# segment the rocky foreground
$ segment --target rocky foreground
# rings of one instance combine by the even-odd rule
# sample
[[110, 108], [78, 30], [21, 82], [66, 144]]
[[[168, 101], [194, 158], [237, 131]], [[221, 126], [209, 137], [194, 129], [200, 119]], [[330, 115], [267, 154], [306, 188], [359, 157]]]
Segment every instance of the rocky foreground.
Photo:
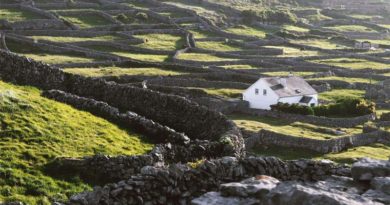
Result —
[[363, 159], [353, 165], [351, 171], [352, 177], [331, 176], [322, 181], [311, 182], [295, 181], [281, 181], [275, 178], [269, 176], [261, 175], [247, 179], [237, 183], [230, 183], [222, 184], [218, 192], [209, 192], [191, 201], [193, 205], [249, 205], [253, 204], [272, 205], [281, 205], [285, 204], [294, 205], [324, 204], [341, 205], [356, 205], [360, 204], [369, 205], [390, 204], [390, 161], [382, 161], [367, 159]]
[[[176, 164], [165, 167], [146, 166], [142, 168], [141, 174], [133, 176], [127, 180], [123, 180], [117, 183], [108, 184], [103, 187], [95, 187], [94, 191], [83, 193], [73, 196], [67, 204], [83, 205], [102, 204], [158, 204], [231, 205], [236, 204], [249, 205], [253, 204], [268, 205], [322, 205], [371, 205], [390, 204], [390, 161], [364, 158], [355, 163], [350, 167], [335, 164], [325, 160], [319, 161], [303, 160], [283, 162], [274, 158], [250, 158], [240, 160], [232, 157], [224, 157], [217, 160], [206, 161], [197, 168], [191, 168], [185, 165]], [[257, 171], [249, 172], [249, 166], [263, 166], [265, 172]], [[237, 176], [246, 176], [241, 179]]]

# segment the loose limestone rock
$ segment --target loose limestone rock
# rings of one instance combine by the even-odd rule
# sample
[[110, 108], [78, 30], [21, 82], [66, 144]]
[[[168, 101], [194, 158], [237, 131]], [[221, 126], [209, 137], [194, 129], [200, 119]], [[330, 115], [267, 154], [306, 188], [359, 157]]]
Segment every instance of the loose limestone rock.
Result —
[[371, 186], [376, 190], [379, 190], [384, 192], [385, 193], [390, 195], [390, 177], [376, 177], [378, 178], [374, 178], [371, 182]]
[[338, 205], [367, 205], [382, 204], [373, 201], [358, 194], [364, 188], [355, 183], [350, 178], [334, 177], [335, 178], [330, 178], [325, 181], [321, 181], [313, 183], [309, 182], [302, 182], [304, 183], [293, 181], [285, 182], [280, 184], [268, 194], [265, 204], [268, 205], [280, 205], [284, 204], [295, 205], [327, 204]]
[[[202, 205], [209, 204], [213, 205], [222, 204], [251, 204], [274, 205], [326, 205], [330, 204], [335, 205], [381, 205], [387, 195], [379, 192], [372, 191], [373, 195], [382, 197], [379, 200], [360, 194], [364, 192], [365, 186], [354, 181], [350, 178], [346, 177], [330, 177], [324, 181], [312, 182], [287, 181], [281, 182], [271, 177], [263, 177], [259, 181], [255, 178], [251, 178], [238, 183], [231, 183], [220, 185], [221, 192], [209, 192], [191, 201], [193, 205]], [[270, 193], [257, 194], [264, 190], [268, 191]], [[251, 186], [251, 184], [255, 184], [255, 186]]]
[[352, 165], [351, 173], [353, 178], [356, 180], [363, 181], [369, 181], [373, 179], [375, 177], [379, 177], [390, 176], [390, 161], [382, 160], [375, 160], [367, 158], [362, 158], [357, 162]]
[[259, 201], [253, 198], [248, 198], [228, 197], [224, 197], [218, 192], [209, 192], [196, 199], [192, 200], [191, 204], [194, 205], [243, 205], [252, 205], [257, 204], [260, 202]]
[[377, 177], [372, 180], [370, 184], [371, 184], [371, 189], [370, 189], [362, 195], [373, 200], [375, 200], [381, 202], [385, 204], [390, 204], [390, 177]]
[[257, 196], [263, 196], [267, 194], [271, 189], [275, 188], [280, 181], [278, 179], [271, 177], [263, 175], [247, 179], [239, 183], [232, 183], [222, 184], [220, 188], [221, 192], [223, 196], [236, 196], [240, 197]]

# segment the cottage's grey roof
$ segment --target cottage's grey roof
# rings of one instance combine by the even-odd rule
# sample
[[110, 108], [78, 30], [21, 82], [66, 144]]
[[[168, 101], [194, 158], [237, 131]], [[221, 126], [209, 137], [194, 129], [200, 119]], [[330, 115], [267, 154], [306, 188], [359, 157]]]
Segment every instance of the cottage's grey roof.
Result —
[[287, 77], [273, 77], [263, 78], [269, 85], [272, 90], [280, 97], [300, 96], [317, 94], [317, 91], [308, 84], [303, 78], [295, 76], [291, 76]]

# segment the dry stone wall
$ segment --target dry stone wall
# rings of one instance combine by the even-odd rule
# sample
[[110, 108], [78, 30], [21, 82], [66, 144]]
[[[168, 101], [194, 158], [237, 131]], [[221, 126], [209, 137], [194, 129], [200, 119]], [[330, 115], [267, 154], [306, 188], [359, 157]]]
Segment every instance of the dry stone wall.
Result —
[[35, 3], [35, 6], [42, 9], [55, 9], [59, 10], [60, 9], [75, 8], [82, 9], [82, 8], [86, 9], [90, 9], [94, 8], [95, 9], [99, 9], [100, 7], [100, 5], [96, 3], [82, 2], [75, 2], [71, 4], [59, 2], [55, 2], [57, 3]]
[[195, 168], [181, 164], [175, 164], [165, 167], [161, 167], [145, 166], [140, 170], [140, 174], [134, 175], [127, 179], [117, 183], [105, 185], [104, 187], [97, 187], [91, 192], [86, 192], [72, 197], [68, 203], [73, 205], [90, 204], [189, 204], [192, 199], [208, 191], [217, 190], [220, 184], [229, 182], [242, 180], [249, 177], [259, 175], [270, 175], [282, 180], [317, 180], [322, 179], [330, 175], [350, 176], [350, 171], [347, 167], [324, 161], [298, 160], [296, 161], [282, 161], [273, 157], [251, 157], [243, 159], [238, 159], [231, 157], [226, 157], [214, 160], [207, 160]]
[[[166, 86], [157, 85], [147, 84], [148, 89], [158, 91], [164, 93], [176, 95], [184, 97], [190, 99], [190, 100], [208, 108], [208, 109], [223, 113], [224, 114], [229, 114], [238, 109], [240, 109], [236, 107], [248, 107], [248, 103], [239, 99], [229, 99], [217, 96], [211, 95], [207, 93], [203, 90], [196, 88], [190, 88]], [[142, 87], [142, 83], [133, 83], [134, 86]]]
[[213, 88], [228, 88], [241, 89], [245, 89], [247, 88], [251, 85], [246, 83], [219, 81], [209, 81], [198, 79], [189, 78], [169, 77], [160, 77], [162, 78], [157, 78], [151, 79], [147, 81], [148, 84], [152, 84], [168, 86], [190, 87], [194, 87]]
[[50, 41], [42, 40], [38, 41], [40, 42], [36, 42], [32, 39], [29, 39], [25, 37], [13, 34], [9, 34], [5, 37], [9, 40], [15, 41], [18, 42], [23, 42], [23, 43], [40, 50], [48, 51], [54, 53], [66, 53], [66, 52], [80, 55], [97, 59], [101, 58], [102, 59], [109, 59], [113, 61], [117, 61], [123, 59], [125, 58], [111, 54], [109, 54], [92, 50], [93, 49], [88, 49], [80, 47], [70, 45], [62, 43], [55, 43]]
[[76, 108], [90, 112], [96, 115], [117, 123], [121, 125], [134, 131], [137, 131], [145, 135], [155, 143], [167, 143], [169, 142], [177, 144], [188, 144], [190, 140], [187, 136], [182, 133], [179, 133], [168, 127], [164, 126], [160, 124], [147, 119], [132, 112], [121, 113], [118, 109], [108, 105], [107, 103], [87, 98], [81, 97], [67, 93], [57, 90], [43, 91], [43, 96], [58, 101], [71, 105]]
[[10, 26], [12, 30], [48, 30], [52, 29], [56, 30], [64, 30], [68, 29], [68, 25], [67, 27], [62, 21], [54, 19], [37, 19], [33, 20], [28, 20], [15, 22], [10, 24], [9, 26]]
[[337, 137], [336, 135], [334, 139], [324, 140], [320, 140], [302, 137], [293, 136], [262, 129], [260, 132], [256, 133], [245, 131], [251, 137], [245, 138], [246, 144], [246, 148], [249, 149], [262, 146], [276, 146], [292, 148], [299, 148], [313, 151], [324, 154], [332, 152], [339, 152], [349, 148], [367, 145], [372, 144], [378, 142], [390, 142], [390, 133], [379, 130], [372, 132], [343, 137]]
[[344, 128], [355, 127], [364, 123], [376, 119], [374, 114], [350, 118], [333, 118], [323, 117], [304, 115], [293, 114], [274, 111], [263, 110], [246, 108], [241, 107], [241, 109], [235, 111], [236, 112], [249, 115], [256, 116], [263, 116], [275, 118], [282, 119], [293, 122], [297, 121], [304, 122], [312, 124], [325, 126], [330, 127], [346, 127]]
[[169, 143], [156, 145], [150, 153], [144, 155], [132, 156], [115, 156], [115, 157], [96, 155], [94, 156], [75, 159], [73, 158], [59, 158], [47, 165], [45, 167], [46, 172], [54, 176], [71, 177], [76, 175], [93, 184], [103, 184], [116, 182], [120, 180], [125, 180], [132, 176], [140, 173], [141, 169], [145, 166], [153, 166], [160, 167], [174, 163], [184, 163], [196, 161], [207, 158], [208, 159], [213, 158], [223, 151], [223, 145], [217, 142], [203, 141], [195, 140], [188, 144], [184, 145], [173, 144]]
[[170, 127], [179, 132], [183, 132], [188, 135], [191, 139], [205, 139], [218, 142], [223, 145], [223, 151], [219, 154], [226, 155], [242, 156], [244, 153], [244, 148], [243, 139], [239, 130], [232, 121], [228, 120], [224, 115], [207, 109], [182, 97], [164, 94], [146, 89], [138, 88], [126, 85], [119, 85], [113, 82], [107, 82], [103, 80], [83, 77], [62, 72], [61, 70], [5, 51], [0, 51], [0, 73], [3, 80], [14, 82], [20, 84], [35, 86], [44, 89], [56, 89], [60, 90], [84, 97], [92, 98], [99, 101], [103, 101], [120, 110], [128, 111], [132, 111], [154, 121]]

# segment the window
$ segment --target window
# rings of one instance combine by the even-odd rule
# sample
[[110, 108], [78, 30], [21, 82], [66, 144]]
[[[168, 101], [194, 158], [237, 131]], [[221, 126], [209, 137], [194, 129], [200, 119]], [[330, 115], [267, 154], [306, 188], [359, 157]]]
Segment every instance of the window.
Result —
[[267, 90], [265, 89], [263, 89], [263, 95], [267, 95]]
[[259, 93], [259, 89], [256, 88], [255, 90], [255, 94], [258, 95]]
[[312, 103], [310, 104], [312, 108], [313, 107], [315, 106], [315, 103]]

